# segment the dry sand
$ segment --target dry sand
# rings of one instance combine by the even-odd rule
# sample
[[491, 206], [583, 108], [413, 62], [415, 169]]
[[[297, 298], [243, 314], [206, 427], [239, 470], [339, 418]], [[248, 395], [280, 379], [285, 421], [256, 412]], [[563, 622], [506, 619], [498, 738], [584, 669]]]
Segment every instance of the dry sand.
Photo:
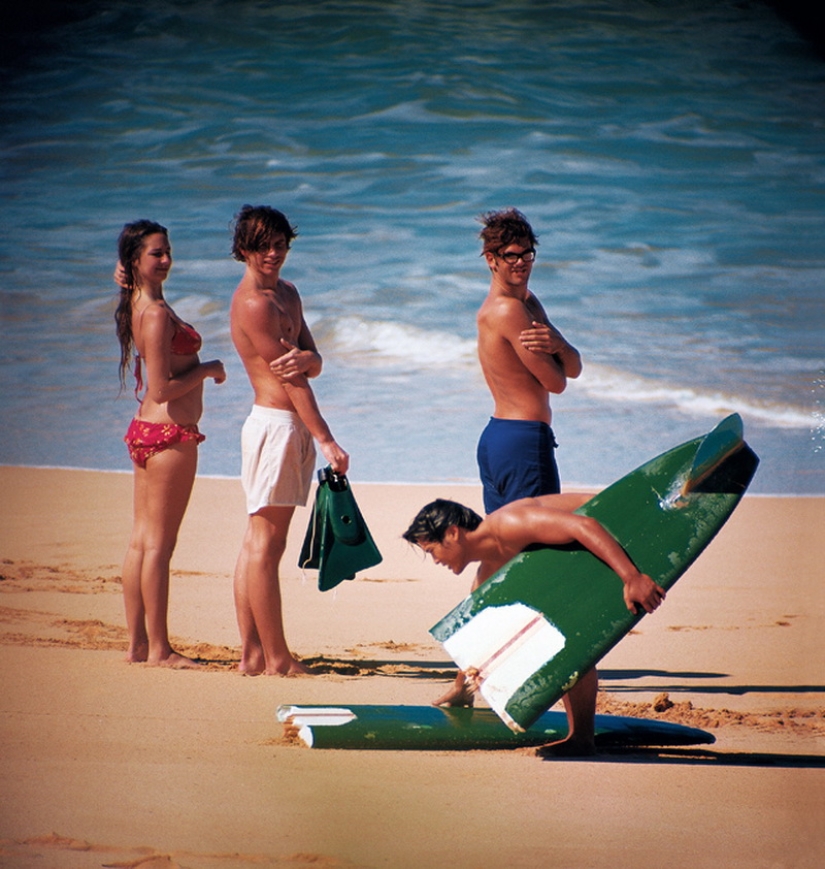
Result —
[[825, 498], [746, 497], [722, 532], [673, 590], [665, 603], [602, 661], [601, 710], [697, 724], [713, 732], [717, 744], [696, 750], [638, 751], [580, 760], [540, 760], [531, 750], [452, 752], [320, 751], [286, 743], [274, 712], [279, 703], [430, 703], [455, 670], [427, 630], [462, 597], [470, 583], [424, 561], [399, 536], [419, 507], [434, 496], [452, 497], [480, 508], [480, 491], [467, 485], [391, 486], [353, 483], [356, 496], [385, 562], [325, 595], [295, 565], [309, 510], [297, 510], [283, 571], [288, 637], [295, 653], [316, 666], [318, 675], [297, 678], [243, 677], [234, 670], [239, 652], [230, 580], [245, 521], [240, 485], [236, 480], [198, 479], [174, 560], [169, 626], [180, 650], [208, 662], [202, 671], [173, 671], [123, 663], [125, 640], [119, 573], [131, 522], [131, 475], [2, 467], [0, 519], [0, 866], [84, 869], [103, 866], [210, 869], [250, 867], [498, 867], [754, 869], [825, 866], [825, 589]]

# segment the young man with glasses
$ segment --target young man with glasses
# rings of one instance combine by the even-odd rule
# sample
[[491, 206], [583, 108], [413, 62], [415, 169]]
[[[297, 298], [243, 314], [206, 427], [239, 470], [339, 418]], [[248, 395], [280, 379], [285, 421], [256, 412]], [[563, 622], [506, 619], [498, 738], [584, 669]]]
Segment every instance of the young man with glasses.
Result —
[[583, 369], [579, 353], [550, 322], [540, 302], [528, 287], [538, 240], [525, 216], [515, 208], [486, 213], [480, 218], [483, 253], [491, 272], [490, 290], [477, 315], [479, 360], [494, 402], [493, 414], [479, 440], [477, 455], [484, 495], [485, 510], [488, 514], [514, 500], [558, 493], [560, 485], [556, 461], [549, 393], [560, 394], [566, 387], [568, 378], [577, 378]]

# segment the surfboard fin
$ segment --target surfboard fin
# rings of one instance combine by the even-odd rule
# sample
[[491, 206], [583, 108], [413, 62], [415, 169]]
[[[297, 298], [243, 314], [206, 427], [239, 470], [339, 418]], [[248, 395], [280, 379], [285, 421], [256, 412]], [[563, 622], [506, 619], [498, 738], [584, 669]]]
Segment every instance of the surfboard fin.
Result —
[[737, 412], [725, 418], [710, 432], [705, 436], [699, 445], [694, 459], [681, 490], [683, 496], [693, 491], [705, 480], [725, 461], [745, 445], [742, 420]]
[[337, 474], [328, 467], [318, 472], [319, 481], [312, 513], [308, 525], [298, 563], [300, 568], [319, 569], [318, 582], [319, 590], [325, 591], [333, 588], [345, 580], [353, 579], [358, 571], [377, 565], [382, 559], [358, 507], [346, 476], [342, 474]]

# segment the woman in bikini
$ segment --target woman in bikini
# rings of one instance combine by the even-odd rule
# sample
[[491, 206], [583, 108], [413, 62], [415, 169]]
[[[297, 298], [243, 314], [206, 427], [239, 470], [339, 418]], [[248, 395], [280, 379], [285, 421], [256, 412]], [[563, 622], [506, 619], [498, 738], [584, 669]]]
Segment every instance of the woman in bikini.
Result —
[[155, 222], [141, 220], [125, 225], [118, 242], [119, 264], [114, 277], [121, 288], [115, 319], [121, 349], [120, 376], [122, 385], [134, 356], [136, 385], [135, 394], [141, 405], [124, 438], [134, 465], [134, 517], [132, 534], [121, 574], [129, 639], [127, 661], [180, 668], [197, 666], [196, 662], [175, 652], [170, 645], [167, 622], [170, 561], [195, 478], [198, 444], [205, 439], [196, 426], [202, 413], [203, 381], [210, 378], [221, 384], [226, 376], [221, 361], [199, 362], [201, 337], [193, 328], [179, 319], [163, 298], [163, 284], [173, 263], [167, 230]]

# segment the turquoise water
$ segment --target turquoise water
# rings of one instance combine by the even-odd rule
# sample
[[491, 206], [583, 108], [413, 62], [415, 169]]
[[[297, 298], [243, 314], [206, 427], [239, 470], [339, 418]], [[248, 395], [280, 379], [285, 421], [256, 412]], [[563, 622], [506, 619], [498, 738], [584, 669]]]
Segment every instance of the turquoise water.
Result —
[[604, 485], [673, 445], [703, 433], [729, 411], [742, 413], [749, 442], [763, 459], [751, 491], [825, 494], [825, 65], [798, 33], [762, 3], [390, 2], [151, 2], [78, 2], [59, 17], [7, 35], [0, 68], [0, 189], [4, 219], [0, 242], [0, 463], [130, 469], [121, 437], [136, 406], [130, 391], [119, 396], [111, 278], [117, 234], [124, 222], [147, 216], [169, 227], [176, 264], [165, 289], [176, 310], [205, 334], [204, 356], [227, 362], [228, 383], [207, 386], [201, 473], [238, 475], [239, 433], [252, 396], [227, 334], [228, 301], [242, 271], [229, 255], [231, 217], [244, 202], [273, 204], [285, 211], [300, 230], [283, 275], [297, 283], [326, 365], [315, 392], [341, 444], [352, 453], [352, 480], [476, 481], [475, 442], [492, 408], [474, 356], [474, 314], [489, 285], [477, 238], [479, 212], [514, 204], [525, 212], [541, 238], [531, 284], [556, 324], [582, 352], [586, 371], [553, 403], [563, 484]]

